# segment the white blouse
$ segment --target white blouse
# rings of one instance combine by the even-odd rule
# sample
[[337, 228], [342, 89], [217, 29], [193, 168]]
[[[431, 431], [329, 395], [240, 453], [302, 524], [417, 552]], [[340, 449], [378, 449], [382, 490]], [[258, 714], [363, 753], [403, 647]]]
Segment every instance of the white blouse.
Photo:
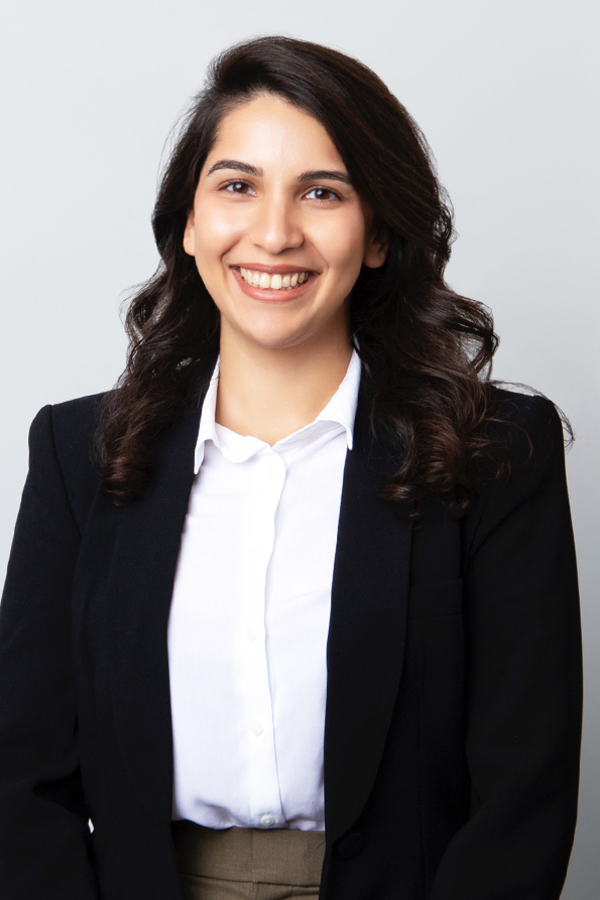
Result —
[[356, 351], [336, 393], [314, 422], [271, 446], [253, 436], [241, 436], [215, 423], [218, 362], [204, 402], [196, 451], [195, 476], [183, 532], [170, 613], [168, 639], [174, 751], [174, 818], [185, 818], [217, 830], [228, 826], [324, 830], [323, 745], [327, 672], [326, 655], [332, 579], [345, 457], [352, 440], [361, 367]]

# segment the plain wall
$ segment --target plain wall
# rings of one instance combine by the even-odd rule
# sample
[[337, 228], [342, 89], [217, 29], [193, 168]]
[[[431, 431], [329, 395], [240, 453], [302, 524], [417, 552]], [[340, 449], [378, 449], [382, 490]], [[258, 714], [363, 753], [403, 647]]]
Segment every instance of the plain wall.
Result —
[[150, 276], [157, 262], [149, 223], [159, 163], [169, 129], [202, 83], [208, 59], [234, 41], [262, 33], [283, 33], [328, 44], [363, 60], [382, 76], [424, 129], [438, 160], [440, 176], [454, 202], [459, 238], [447, 273], [452, 287], [491, 306], [502, 341], [494, 371], [496, 377], [531, 384], [557, 402], [570, 417], [578, 440], [566, 458], [580, 566], [586, 658], [586, 713], [580, 819], [564, 900], [596, 900], [600, 886], [600, 795], [598, 755], [600, 746], [599, 563], [597, 519], [600, 505], [598, 391], [599, 294], [595, 269], [599, 243], [599, 9], [594, 0], [375, 0], [368, 2], [309, 0], [298, 3], [190, 2], [186, 0], [3, 0], [0, 9], [0, 76], [2, 156], [0, 197], [2, 298], [0, 398], [2, 403], [0, 564], [4, 570], [26, 467], [26, 439], [29, 422], [42, 405], [110, 388], [123, 368], [126, 347], [117, 309], [126, 289]]

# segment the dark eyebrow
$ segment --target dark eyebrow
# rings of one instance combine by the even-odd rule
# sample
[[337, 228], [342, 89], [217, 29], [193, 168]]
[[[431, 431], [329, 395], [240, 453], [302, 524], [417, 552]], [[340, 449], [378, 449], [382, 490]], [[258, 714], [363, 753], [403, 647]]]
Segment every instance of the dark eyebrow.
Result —
[[[330, 180], [340, 182], [345, 184], [351, 187], [351, 181], [348, 175], [342, 171], [338, 170], [310, 170], [302, 173], [297, 179], [299, 183], [310, 181]], [[222, 159], [213, 164], [207, 173], [207, 176], [218, 170], [227, 169], [232, 169], [256, 177], [263, 177], [263, 169], [238, 160], [228, 159]]]
[[207, 176], [218, 170], [225, 169], [233, 169], [257, 177], [262, 177], [263, 173], [262, 169], [240, 161], [229, 159], [218, 160], [207, 172]]
[[349, 186], [352, 186], [352, 182], [347, 174], [338, 170], [310, 170], [302, 173], [298, 178], [299, 182], [311, 181], [330, 180], [341, 182]]

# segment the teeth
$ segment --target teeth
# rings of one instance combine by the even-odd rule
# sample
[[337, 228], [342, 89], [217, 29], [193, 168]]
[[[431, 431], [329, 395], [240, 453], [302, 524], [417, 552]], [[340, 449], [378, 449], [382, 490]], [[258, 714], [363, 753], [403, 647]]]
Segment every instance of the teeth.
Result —
[[240, 268], [240, 273], [243, 280], [247, 283], [262, 289], [279, 290], [290, 289], [302, 284], [308, 279], [309, 275], [307, 271], [283, 275], [277, 273], [271, 276], [267, 273], [263, 272], [252, 271], [244, 268]]

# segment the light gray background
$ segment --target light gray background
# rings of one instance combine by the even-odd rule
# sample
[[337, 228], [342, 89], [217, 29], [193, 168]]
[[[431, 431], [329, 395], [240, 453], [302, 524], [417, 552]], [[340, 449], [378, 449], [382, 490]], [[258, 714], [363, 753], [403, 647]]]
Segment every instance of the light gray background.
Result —
[[600, 690], [597, 520], [600, 507], [598, 476], [598, 314], [599, 104], [598, 40], [600, 13], [594, 0], [401, 0], [269, 2], [161, 0], [2, 0], [0, 10], [0, 77], [2, 153], [0, 199], [2, 464], [1, 468], [0, 565], [4, 570], [26, 466], [26, 436], [30, 420], [41, 405], [107, 389], [123, 368], [125, 345], [117, 309], [124, 290], [151, 275], [157, 260], [149, 224], [159, 161], [169, 129], [203, 80], [206, 64], [214, 54], [240, 38], [263, 33], [283, 33], [323, 42], [358, 57], [377, 71], [421, 124], [438, 158], [440, 175], [453, 200], [459, 237], [447, 275], [452, 287], [493, 307], [502, 342], [494, 369], [496, 377], [531, 384], [555, 400], [570, 416], [578, 440], [568, 456], [568, 472], [580, 565], [587, 673], [586, 714], [580, 820], [564, 900], [595, 900], [600, 892], [599, 795]]

